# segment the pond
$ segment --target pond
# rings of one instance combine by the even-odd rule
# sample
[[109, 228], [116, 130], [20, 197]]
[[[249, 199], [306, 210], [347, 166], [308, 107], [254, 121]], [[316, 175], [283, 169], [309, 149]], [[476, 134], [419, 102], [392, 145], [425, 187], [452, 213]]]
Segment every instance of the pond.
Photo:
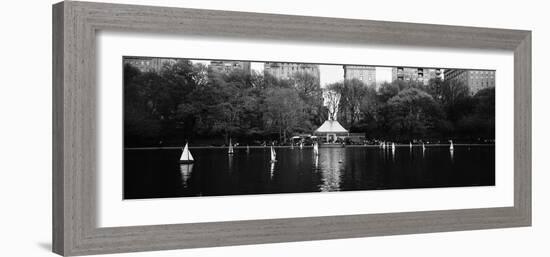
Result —
[[124, 199], [133, 199], [260, 194], [368, 190], [478, 186], [491, 186], [495, 184], [495, 145], [455, 145], [454, 150], [450, 151], [448, 146], [428, 146], [423, 151], [421, 146], [404, 145], [396, 147], [395, 151], [369, 146], [350, 146], [339, 148], [319, 148], [319, 154], [315, 156], [312, 147], [298, 148], [276, 147], [277, 163], [270, 162], [270, 147], [236, 148], [234, 154], [229, 155], [226, 148], [189, 148], [196, 161], [192, 164], [178, 164], [182, 149], [124, 149]]

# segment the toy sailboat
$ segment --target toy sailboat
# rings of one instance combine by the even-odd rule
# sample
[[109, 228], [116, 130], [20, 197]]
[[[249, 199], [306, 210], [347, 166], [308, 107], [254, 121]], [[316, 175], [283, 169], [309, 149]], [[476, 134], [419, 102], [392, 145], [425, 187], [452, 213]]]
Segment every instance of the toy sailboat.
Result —
[[273, 146], [272, 147], [271, 145], [270, 162], [273, 163], [277, 161], [276, 158], [276, 153]]
[[233, 146], [231, 142], [231, 139], [229, 139], [229, 145], [228, 154], [233, 154], [234, 152]]
[[179, 162], [182, 164], [189, 164], [194, 162], [194, 159], [188, 148], [188, 143], [186, 143], [186, 144], [181, 155], [180, 160]]

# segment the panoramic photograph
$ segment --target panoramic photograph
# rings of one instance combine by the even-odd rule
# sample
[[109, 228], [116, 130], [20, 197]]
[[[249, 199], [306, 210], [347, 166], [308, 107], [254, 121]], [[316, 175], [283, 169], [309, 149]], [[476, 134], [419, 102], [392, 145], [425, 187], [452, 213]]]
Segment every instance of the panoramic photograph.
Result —
[[420, 67], [256, 61], [191, 59], [158, 57], [124, 56], [122, 60], [123, 70], [123, 155], [123, 199], [140, 199], [294, 193], [488, 186], [495, 186], [495, 70], [486, 70], [434, 67]]

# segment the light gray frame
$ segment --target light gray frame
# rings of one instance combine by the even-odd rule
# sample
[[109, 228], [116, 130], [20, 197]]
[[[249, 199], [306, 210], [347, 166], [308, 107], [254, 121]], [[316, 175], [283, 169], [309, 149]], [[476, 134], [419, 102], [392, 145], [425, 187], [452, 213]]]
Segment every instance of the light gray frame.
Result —
[[[122, 252], [251, 244], [434, 232], [527, 226], [531, 226], [531, 32], [527, 31], [343, 19], [234, 12], [66, 1], [53, 5], [53, 251], [62, 255], [80, 255]], [[332, 42], [354, 44], [383, 44], [431, 47], [509, 50], [514, 53], [514, 207], [508, 207], [357, 215], [202, 223], [100, 228], [96, 226], [96, 87], [96, 47], [95, 38], [97, 30], [126, 31], [231, 37], [308, 42]]]

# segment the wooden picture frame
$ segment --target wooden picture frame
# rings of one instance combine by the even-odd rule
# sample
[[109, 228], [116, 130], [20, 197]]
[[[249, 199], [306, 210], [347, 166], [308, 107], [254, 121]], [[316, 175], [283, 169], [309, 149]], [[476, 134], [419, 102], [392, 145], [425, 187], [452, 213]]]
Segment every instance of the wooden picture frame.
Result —
[[[67, 1], [53, 5], [53, 252], [66, 256], [171, 249], [237, 245], [420, 233], [529, 226], [531, 222], [531, 31], [450, 26], [343, 19], [174, 8]], [[96, 184], [96, 84], [96, 32], [102, 30], [165, 33], [311, 42], [327, 42], [355, 44], [377, 44], [514, 51], [514, 206], [508, 207], [373, 214], [257, 220], [103, 228], [97, 227]]]

